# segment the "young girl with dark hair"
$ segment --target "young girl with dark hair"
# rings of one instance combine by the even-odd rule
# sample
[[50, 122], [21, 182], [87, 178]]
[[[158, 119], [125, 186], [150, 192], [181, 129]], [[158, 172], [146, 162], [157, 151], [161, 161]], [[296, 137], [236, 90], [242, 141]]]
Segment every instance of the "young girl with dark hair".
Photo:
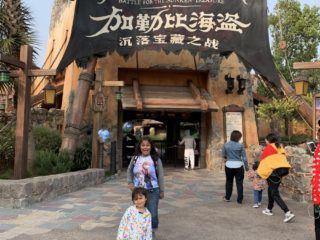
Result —
[[255, 208], [259, 208], [261, 206], [262, 202], [262, 195], [263, 191], [267, 185], [266, 180], [263, 179], [258, 175], [256, 170], [257, 170], [259, 165], [259, 161], [257, 161], [253, 163], [252, 170], [249, 170], [248, 175], [249, 180], [253, 181], [252, 182], [253, 191], [254, 195], [254, 203], [253, 207]]
[[132, 200], [134, 205], [129, 207], [124, 214], [121, 220], [118, 230], [117, 240], [131, 240], [135, 239], [152, 240], [151, 216], [150, 212], [146, 208], [148, 197], [148, 193], [146, 189], [142, 188], [135, 188], [132, 193]]

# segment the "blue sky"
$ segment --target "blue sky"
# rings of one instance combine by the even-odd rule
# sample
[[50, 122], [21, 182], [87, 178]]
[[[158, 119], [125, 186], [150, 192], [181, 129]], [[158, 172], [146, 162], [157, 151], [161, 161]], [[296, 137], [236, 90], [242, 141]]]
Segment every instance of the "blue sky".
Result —
[[[36, 32], [38, 36], [39, 42], [39, 51], [38, 49], [39, 55], [36, 61], [37, 64], [40, 68], [43, 65], [45, 56], [49, 28], [50, 23], [51, 11], [54, 0], [22, 0], [30, 9], [34, 18], [34, 23]], [[320, 0], [300, 0], [301, 5], [306, 4], [313, 6], [320, 6]], [[270, 11], [273, 11], [276, 0], [268, 0], [268, 7]]]

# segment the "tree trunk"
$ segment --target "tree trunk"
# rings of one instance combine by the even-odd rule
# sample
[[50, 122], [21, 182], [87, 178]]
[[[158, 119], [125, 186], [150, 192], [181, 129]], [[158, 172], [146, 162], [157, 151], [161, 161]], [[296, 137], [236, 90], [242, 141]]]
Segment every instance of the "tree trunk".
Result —
[[89, 92], [94, 80], [94, 76], [97, 59], [96, 57], [91, 57], [86, 67], [82, 69], [80, 74], [78, 83], [78, 87], [76, 91], [75, 97], [70, 107], [70, 111], [71, 111], [66, 120], [66, 125], [64, 133], [63, 142], [62, 140], [61, 150], [67, 149], [72, 160], [74, 155], [78, 142], [81, 132], [80, 129], [82, 120], [84, 115], [89, 95]]

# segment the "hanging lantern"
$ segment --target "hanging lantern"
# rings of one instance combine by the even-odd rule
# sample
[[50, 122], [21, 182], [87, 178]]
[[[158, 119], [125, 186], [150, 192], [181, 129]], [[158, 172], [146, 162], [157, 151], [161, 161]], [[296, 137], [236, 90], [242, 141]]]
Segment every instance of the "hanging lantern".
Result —
[[116, 91], [115, 96], [116, 94], [116, 99], [117, 101], [121, 101], [122, 99], [122, 94], [121, 90], [117, 90], [119, 91]]
[[0, 111], [5, 111], [5, 107], [6, 107], [4, 103], [0, 103]]
[[56, 90], [55, 88], [51, 83], [50, 81], [43, 90], [44, 90], [44, 104], [49, 105], [53, 105], [55, 104], [55, 100]]
[[9, 82], [10, 80], [10, 72], [5, 68], [1, 68], [0, 71], [0, 82]]
[[282, 50], [286, 49], [287, 45], [285, 40], [283, 39], [282, 38], [279, 42], [279, 48]]
[[304, 96], [307, 95], [308, 91], [308, 86], [309, 84], [306, 78], [307, 77], [301, 76], [297, 77], [294, 81], [295, 89], [295, 94], [299, 96], [302, 95]]

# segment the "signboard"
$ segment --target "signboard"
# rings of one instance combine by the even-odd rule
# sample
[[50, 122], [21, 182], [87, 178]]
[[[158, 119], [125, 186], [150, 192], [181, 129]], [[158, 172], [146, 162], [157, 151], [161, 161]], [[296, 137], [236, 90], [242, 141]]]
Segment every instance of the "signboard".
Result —
[[178, 54], [183, 50], [188, 50], [191, 54], [206, 58], [215, 53], [227, 54], [235, 52], [256, 70], [269, 79], [275, 82], [280, 80], [276, 72], [269, 46], [267, 23], [267, 5], [266, 0], [89, 0], [76, 0], [75, 14], [71, 36], [67, 49], [58, 67], [59, 72], [75, 60], [80, 67], [91, 56], [103, 57], [107, 53], [116, 52], [126, 58], [133, 55], [137, 51], [145, 49], [169, 52]]
[[[242, 118], [243, 120], [242, 112], [226, 112], [225, 115], [225, 132], [226, 140], [228, 141], [230, 140], [231, 132], [235, 130], [237, 130], [241, 132], [243, 136], [243, 123]], [[243, 143], [243, 138], [241, 138], [240, 143]]]
[[231, 132], [235, 130], [239, 131], [242, 133], [242, 137], [240, 140], [240, 142], [245, 144], [245, 132], [243, 118], [244, 108], [237, 105], [232, 104], [227, 106], [226, 106], [222, 109], [224, 113], [224, 135], [225, 141], [229, 141], [230, 140]]
[[104, 111], [106, 104], [106, 98], [101, 90], [100, 92], [98, 92], [94, 95], [93, 96], [93, 101], [94, 99], [93, 103], [94, 111], [96, 111], [100, 112]]

